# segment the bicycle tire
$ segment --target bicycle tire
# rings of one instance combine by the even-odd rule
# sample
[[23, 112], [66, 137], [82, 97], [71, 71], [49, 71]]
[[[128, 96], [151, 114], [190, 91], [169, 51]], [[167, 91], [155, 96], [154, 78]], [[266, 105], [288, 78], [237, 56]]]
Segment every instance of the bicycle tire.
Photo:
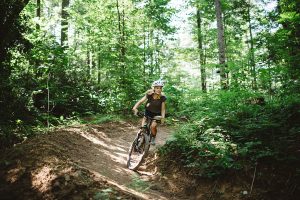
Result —
[[[143, 162], [144, 158], [147, 157], [149, 151], [150, 145], [150, 139], [149, 135], [144, 132], [140, 133], [142, 134], [137, 134], [137, 135], [131, 145], [129, 150], [127, 162], [127, 167], [132, 170], [136, 170]], [[140, 142], [139, 144], [137, 143]]]

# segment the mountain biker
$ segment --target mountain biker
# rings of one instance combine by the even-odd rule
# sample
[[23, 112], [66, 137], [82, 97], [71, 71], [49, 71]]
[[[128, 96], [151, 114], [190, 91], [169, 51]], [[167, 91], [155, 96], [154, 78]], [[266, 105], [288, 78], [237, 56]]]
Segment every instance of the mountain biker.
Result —
[[[166, 97], [162, 92], [162, 87], [163, 89], [164, 84], [162, 80], [157, 80], [152, 83], [152, 89], [151, 89], [146, 92], [146, 95], [139, 100], [132, 109], [135, 115], [137, 115], [138, 111], [138, 107], [142, 104], [146, 102], [145, 109], [145, 115], [143, 118], [142, 122], [142, 126], [144, 126], [147, 118], [145, 116], [151, 117], [152, 118], [156, 116], [161, 116], [161, 122], [163, 125], [165, 119], [166, 107], [165, 102], [167, 98]], [[154, 120], [151, 125], [152, 139], [150, 144], [155, 145], [155, 139], [157, 131], [157, 122]]]

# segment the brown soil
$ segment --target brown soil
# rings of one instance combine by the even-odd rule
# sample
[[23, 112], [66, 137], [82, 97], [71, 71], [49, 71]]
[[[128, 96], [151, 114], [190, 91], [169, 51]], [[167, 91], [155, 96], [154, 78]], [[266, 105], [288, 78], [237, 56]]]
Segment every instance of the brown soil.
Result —
[[215, 180], [196, 177], [191, 176], [185, 169], [180, 169], [175, 160], [158, 157], [157, 151], [159, 147], [163, 145], [172, 132], [172, 128], [160, 125], [157, 140], [157, 145], [150, 148], [150, 153], [145, 162], [136, 172], [127, 169], [126, 164], [128, 149], [138, 130], [138, 122], [109, 122], [97, 125], [80, 125], [58, 128], [50, 133], [39, 135], [0, 153], [0, 199], [70, 199], [79, 200], [130, 199], [144, 199], [179, 200], [190, 199], [208, 200], [215, 199], [223, 200], [262, 199], [259, 194], [266, 191], [259, 191], [257, 183], [253, 184], [256, 192], [249, 195], [252, 174], [245, 177], [232, 174]]
[[169, 180], [164, 179], [157, 171], [155, 163], [157, 159], [157, 147], [162, 146], [171, 133], [171, 129], [161, 125], [157, 138], [157, 145], [150, 148], [150, 155], [147, 159], [145, 165], [141, 166], [138, 172], [131, 171], [126, 168], [127, 151], [138, 129], [137, 124], [128, 122], [110, 122], [99, 125], [78, 125], [65, 128], [59, 128], [50, 133], [37, 136], [1, 153], [0, 170], [0, 199], [187, 199], [186, 195], [178, 195], [171, 190], [179, 186]]

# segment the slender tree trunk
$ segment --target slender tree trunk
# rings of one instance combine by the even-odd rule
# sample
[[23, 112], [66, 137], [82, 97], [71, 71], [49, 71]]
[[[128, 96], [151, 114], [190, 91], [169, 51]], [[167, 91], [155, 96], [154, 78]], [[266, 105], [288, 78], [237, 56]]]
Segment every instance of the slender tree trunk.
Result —
[[245, 70], [244, 67], [244, 61], [245, 60], [241, 59], [241, 71], [242, 69], [241, 74], [242, 76], [238, 78], [242, 79], [240, 81], [241, 84], [240, 85], [244, 87], [245, 85], [246, 76], [244, 70]]
[[[37, 7], [36, 11], [36, 15], [38, 18], [39, 20], [41, 16], [41, 0], [37, 0], [36, 3]], [[37, 22], [36, 27], [36, 29], [39, 30], [40, 28], [40, 26]]]
[[160, 63], [160, 47], [161, 43], [160, 45], [159, 35], [158, 34], [155, 38], [155, 74], [156, 72], [159, 76], [161, 72]]
[[200, 63], [201, 81], [201, 88], [203, 92], [207, 92], [206, 81], [206, 75], [204, 63], [205, 63], [204, 55], [203, 50], [203, 39], [202, 34], [203, 36], [202, 29], [201, 12], [199, 8], [197, 8], [197, 26], [198, 46], [200, 59]]
[[267, 62], [268, 76], [269, 76], [268, 79], [269, 77], [268, 84], [268, 88], [269, 94], [272, 94], [272, 76], [271, 69], [272, 71], [270, 63], [270, 59], [268, 59]]
[[[252, 79], [251, 81], [252, 75], [251, 77], [252, 73], [251, 69], [250, 56], [248, 52], [248, 56], [246, 60], [245, 61], [245, 65], [246, 75], [245, 80], [247, 81], [246, 83], [247, 87], [252, 88]], [[251, 48], [249, 42], [245, 43], [247, 44], [247, 49], [250, 49]], [[248, 34], [246, 34], [246, 41], [249, 41], [250, 40]]]
[[150, 79], [153, 75], [154, 68], [153, 65], [153, 30], [154, 29], [150, 28], [149, 37], [149, 45], [148, 47], [150, 51], [150, 70], [149, 77]]
[[50, 110], [50, 90], [49, 83], [51, 75], [49, 71], [48, 73], [46, 86], [47, 88], [47, 125], [48, 129], [49, 127], [50, 123], [49, 125]]
[[[207, 61], [206, 63], [207, 57], [207, 51], [205, 48], [201, 50], [203, 50], [203, 62], [206, 66]], [[206, 39], [206, 34], [203, 34], [202, 32], [203, 38], [203, 42], [201, 43], [205, 43]], [[203, 26], [204, 30], [207, 30], [205, 24]]]
[[143, 55], [143, 60], [144, 58], [143, 63], [143, 76], [144, 86], [145, 88], [143, 89], [146, 89], [146, 59], [147, 61], [146, 54], [146, 29], [144, 24], [144, 35], [143, 48], [144, 46]]
[[125, 69], [126, 71], [125, 66], [125, 56], [126, 52], [125, 41], [125, 10], [123, 7], [122, 16], [122, 38], [121, 36], [122, 40], [121, 52], [122, 64], [122, 69], [124, 73], [126, 72]]
[[247, 8], [248, 15], [247, 16], [248, 20], [249, 31], [250, 43], [250, 66], [252, 78], [253, 78], [252, 83], [252, 87], [253, 89], [257, 89], [257, 83], [255, 63], [254, 50], [253, 37], [252, 33], [251, 18], [250, 9], [251, 3], [250, 5], [250, 0], [248, 2], [248, 10]]
[[225, 72], [226, 65], [225, 60], [226, 62], [225, 51], [225, 45], [224, 34], [224, 30], [222, 16], [222, 10], [220, 0], [215, 0], [215, 7], [217, 22], [218, 36], [218, 40], [219, 58], [220, 74], [221, 84], [221, 88], [223, 89], [227, 89], [228, 87], [227, 83], [226, 70]]
[[[36, 16], [39, 20], [41, 16], [41, 0], [36, 0]], [[39, 73], [39, 70], [40, 60], [37, 59], [33, 62], [35, 62], [35, 67], [36, 65], [34, 72], [35, 70], [35, 78], [37, 78], [41, 76]], [[36, 29], [39, 30], [40, 30], [40, 26], [38, 22], [36, 25]]]
[[125, 17], [124, 4], [123, 7], [122, 14], [120, 11], [119, 0], [116, 1], [117, 5], [118, 21], [119, 39], [119, 45], [120, 53], [119, 58], [121, 71], [120, 72], [122, 83], [121, 82], [122, 87], [124, 87], [125, 81], [125, 76], [126, 72], [125, 67], [125, 56], [126, 52], [125, 43]]
[[91, 73], [92, 79], [91, 79], [93, 83], [97, 83], [98, 78], [97, 78], [96, 74], [97, 76], [97, 57], [96, 50], [93, 48], [91, 52]]
[[87, 55], [86, 53], [87, 58], [86, 62], [87, 68], [87, 73], [86, 71], [87, 77], [86, 76], [88, 82], [89, 80], [90, 82], [91, 75], [90, 77], [91, 68], [90, 51], [89, 46], [87, 46], [87, 53], [86, 51]]
[[69, 1], [71, 0], [62, 0], [61, 13], [61, 46], [63, 46], [67, 47], [68, 45], [68, 19], [69, 15], [66, 9], [69, 7]]
[[[227, 14], [223, 13], [223, 21], [224, 37], [224, 51], [226, 56], [227, 62], [230, 61], [230, 54], [226, 54], [227, 50], [227, 40], [225, 33], [226, 35], [226, 15]], [[225, 64], [225, 69], [226, 83], [228, 88], [229, 84], [230, 78], [229, 76], [229, 72], [226, 70], [227, 64]], [[230, 40], [230, 38], [228, 38], [229, 42]]]
[[98, 58], [97, 65], [98, 65], [97, 68], [97, 83], [100, 84], [101, 82], [101, 56], [100, 51], [100, 47], [99, 45], [98, 52], [98, 56], [97, 54]]

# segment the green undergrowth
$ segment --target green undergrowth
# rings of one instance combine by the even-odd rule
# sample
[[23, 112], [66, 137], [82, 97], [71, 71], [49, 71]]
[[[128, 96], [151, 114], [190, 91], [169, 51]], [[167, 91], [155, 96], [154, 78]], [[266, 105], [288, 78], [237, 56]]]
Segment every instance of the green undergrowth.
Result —
[[86, 113], [82, 116], [76, 115], [67, 117], [61, 116], [46, 115], [42, 115], [36, 118], [35, 121], [30, 122], [23, 120], [19, 119], [6, 124], [1, 124], [0, 129], [0, 149], [6, 148], [11, 146], [17, 143], [19, 143], [35, 135], [47, 133], [59, 127], [61, 128], [74, 125], [85, 124], [100, 124], [110, 122], [114, 122], [121, 121], [125, 120], [125, 116], [117, 113], [105, 114], [100, 114]]
[[226, 174], [231, 171], [240, 171], [255, 165], [256, 163], [268, 165], [279, 165], [288, 166], [294, 173], [294, 177], [300, 177], [300, 171], [295, 167], [300, 165], [299, 147], [300, 129], [300, 94], [271, 96], [239, 90], [240, 91], [221, 91], [208, 94], [204, 94], [196, 91], [188, 93], [185, 98], [190, 100], [181, 102], [181, 108], [180, 115], [184, 115], [189, 117], [189, 122], [182, 125], [176, 132], [173, 138], [166, 143], [160, 150], [160, 154], [167, 159], [171, 159], [178, 163], [187, 170], [194, 176], [205, 177], [215, 177]]
[[131, 188], [140, 192], [144, 192], [148, 190], [149, 190], [149, 189], [151, 186], [152, 185], [147, 182], [143, 180], [138, 176], [137, 175], [133, 175], [132, 177], [132, 181], [131, 182], [128, 186]]
[[125, 117], [121, 115], [117, 114], [95, 114], [97, 115], [92, 115], [85, 117], [81, 118], [81, 123], [88, 124], [99, 124], [109, 122], [121, 121], [125, 119]]

